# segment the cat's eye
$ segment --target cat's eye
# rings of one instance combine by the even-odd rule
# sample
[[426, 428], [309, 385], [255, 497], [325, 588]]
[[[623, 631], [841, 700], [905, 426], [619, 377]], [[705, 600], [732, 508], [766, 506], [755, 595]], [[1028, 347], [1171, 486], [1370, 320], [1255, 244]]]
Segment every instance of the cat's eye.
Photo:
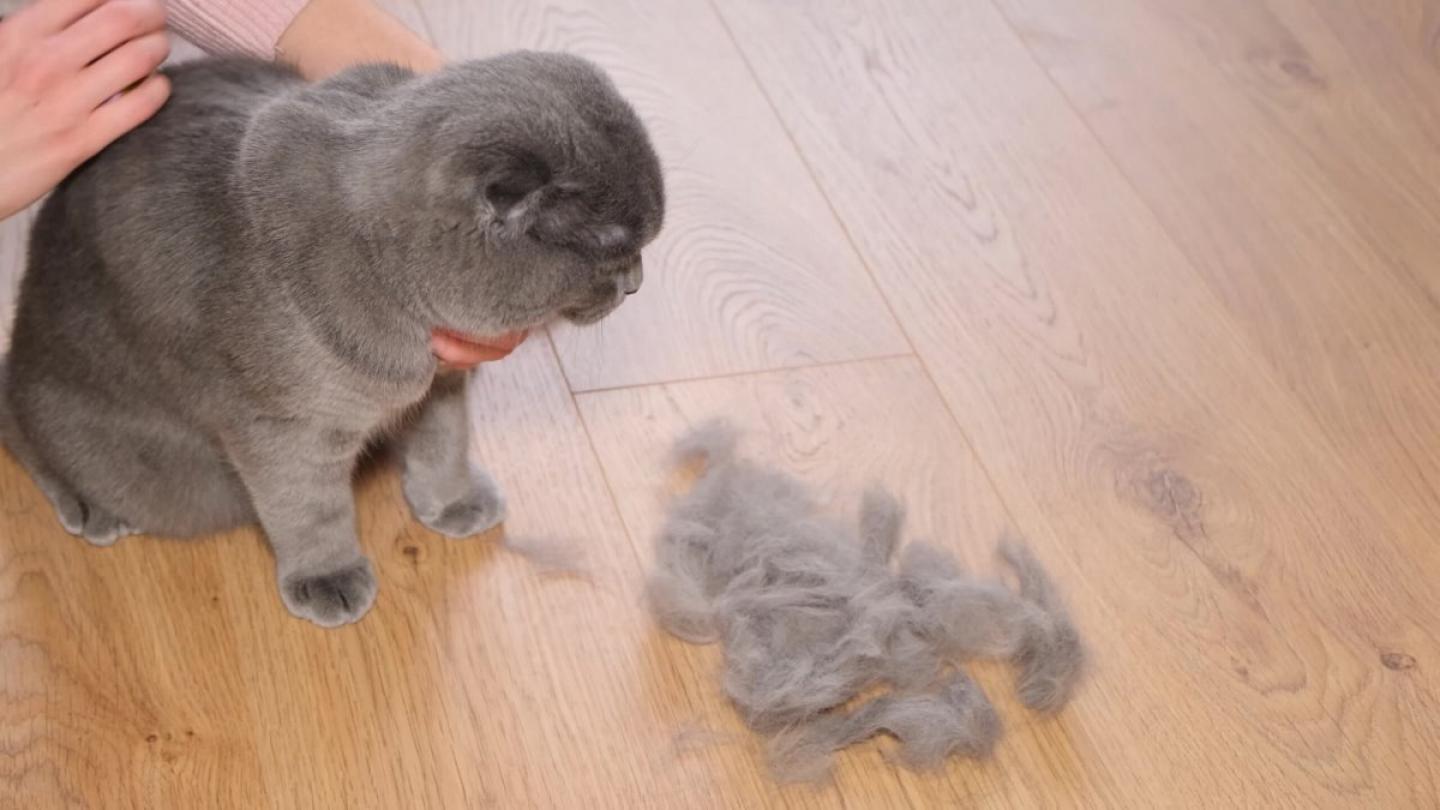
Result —
[[504, 212], [509, 210], [518, 203], [529, 193], [529, 189], [522, 186], [501, 181], [493, 183], [486, 187], [485, 193], [487, 198], [497, 211]]

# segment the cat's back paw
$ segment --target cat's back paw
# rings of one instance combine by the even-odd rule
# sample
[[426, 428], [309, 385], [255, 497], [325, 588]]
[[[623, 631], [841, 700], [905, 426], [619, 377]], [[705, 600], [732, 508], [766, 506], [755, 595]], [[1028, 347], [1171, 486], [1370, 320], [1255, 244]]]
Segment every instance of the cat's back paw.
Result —
[[66, 490], [47, 481], [40, 487], [51, 503], [63, 528], [72, 535], [82, 538], [94, 546], [103, 547], [111, 546], [121, 538], [138, 532], [123, 521], [103, 509], [90, 504]]
[[455, 539], [462, 539], [483, 533], [503, 522], [506, 511], [506, 502], [497, 484], [486, 472], [472, 469], [470, 478], [461, 492], [445, 500], [413, 482], [407, 482], [406, 497], [414, 517], [431, 530]]
[[361, 618], [373, 604], [378, 587], [368, 560], [363, 558], [357, 562], [323, 573], [290, 574], [281, 578], [280, 587], [283, 603], [292, 614], [324, 627], [335, 627], [354, 622]]
[[92, 510], [90, 517], [85, 523], [79, 535], [93, 545], [100, 547], [107, 547], [116, 543], [120, 538], [140, 533], [124, 522], [107, 513], [102, 513], [97, 517]]

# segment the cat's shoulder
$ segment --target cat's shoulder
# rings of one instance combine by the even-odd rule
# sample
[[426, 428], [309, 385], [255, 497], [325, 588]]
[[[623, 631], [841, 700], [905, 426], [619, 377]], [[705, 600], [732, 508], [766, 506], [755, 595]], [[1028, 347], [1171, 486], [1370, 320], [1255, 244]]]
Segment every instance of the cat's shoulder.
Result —
[[303, 79], [290, 67], [247, 57], [219, 57], [202, 59], [166, 67], [162, 72], [170, 79], [172, 86], [170, 99], [147, 129], [202, 128], [232, 128], [235, 118], [246, 119], [258, 107], [270, 99], [287, 94], [292, 89], [305, 86]]
[[414, 78], [416, 74], [411, 70], [395, 64], [387, 63], [368, 63], [351, 67], [320, 83], [319, 87], [370, 97], [378, 96]]
[[267, 85], [304, 82], [302, 78], [294, 68], [282, 63], [243, 56], [219, 56], [199, 59], [167, 66], [161, 72], [169, 77], [176, 92], [182, 92], [228, 86], [253, 87]]
[[243, 56], [217, 56], [179, 63], [164, 68], [161, 72], [169, 77], [177, 92], [211, 91], [228, 87], [259, 89], [282, 85], [304, 86], [306, 90], [374, 97], [416, 77], [412, 70], [396, 64], [382, 62], [361, 64], [348, 68], [320, 81], [309, 82], [293, 67], [284, 63]]

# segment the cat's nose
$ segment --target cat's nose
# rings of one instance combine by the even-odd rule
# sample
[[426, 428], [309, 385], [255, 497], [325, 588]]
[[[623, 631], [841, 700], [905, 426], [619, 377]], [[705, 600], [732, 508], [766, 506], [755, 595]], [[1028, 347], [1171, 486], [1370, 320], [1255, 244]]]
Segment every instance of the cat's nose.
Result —
[[635, 294], [639, 290], [643, 280], [643, 265], [642, 261], [638, 260], [623, 274], [621, 281], [622, 288], [627, 296]]

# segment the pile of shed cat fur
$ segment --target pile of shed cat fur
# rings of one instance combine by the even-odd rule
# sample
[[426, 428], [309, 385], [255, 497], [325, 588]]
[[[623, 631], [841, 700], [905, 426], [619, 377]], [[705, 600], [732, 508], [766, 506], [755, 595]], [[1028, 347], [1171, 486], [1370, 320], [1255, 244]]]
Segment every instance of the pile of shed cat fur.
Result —
[[[724, 689], [752, 729], [766, 736], [771, 768], [780, 779], [810, 781], [826, 775], [834, 752], [885, 731], [899, 740], [899, 762], [915, 769], [937, 765], [952, 755], [980, 757], [990, 753], [1002, 729], [992, 704], [958, 663], [971, 657], [1005, 658], [1015, 665], [1019, 699], [1032, 710], [1055, 711], [1067, 701], [1084, 665], [1085, 650], [1046, 574], [1025, 546], [1006, 541], [998, 549], [1017, 575], [1019, 590], [965, 576], [947, 553], [925, 544], [910, 543], [893, 565], [904, 515], [894, 497], [874, 489], [865, 496], [857, 529], [824, 517], [807, 489], [792, 477], [736, 459], [734, 429], [719, 421], [693, 431], [677, 445], [676, 464], [704, 462], [705, 469], [692, 489], [675, 502], [660, 538], [648, 594], [659, 623], [672, 634], [694, 643], [724, 643]], [[874, 686], [890, 686], [890, 691], [851, 710], [844, 705]]]

